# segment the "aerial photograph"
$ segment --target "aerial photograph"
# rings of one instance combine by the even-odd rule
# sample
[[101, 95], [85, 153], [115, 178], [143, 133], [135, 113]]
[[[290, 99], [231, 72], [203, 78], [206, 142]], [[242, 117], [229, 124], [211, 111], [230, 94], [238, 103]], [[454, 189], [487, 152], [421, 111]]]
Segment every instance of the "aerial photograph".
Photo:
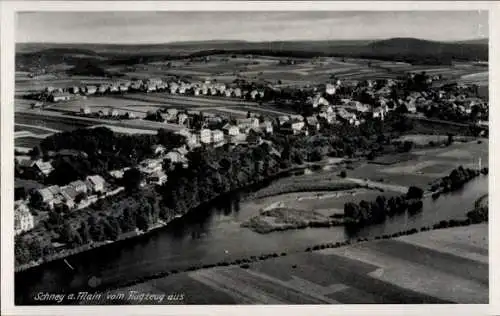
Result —
[[34, 11], [17, 13], [15, 30], [14, 205], [15, 305], [146, 305], [333, 304], [489, 304], [488, 225], [489, 50], [488, 11], [145, 11], [77, 12]]

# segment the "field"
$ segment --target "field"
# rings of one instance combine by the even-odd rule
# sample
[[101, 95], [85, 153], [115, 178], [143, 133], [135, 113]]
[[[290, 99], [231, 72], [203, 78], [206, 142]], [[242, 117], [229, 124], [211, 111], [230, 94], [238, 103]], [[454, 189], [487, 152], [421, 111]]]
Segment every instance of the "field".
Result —
[[[488, 224], [478, 224], [469, 226], [425, 232], [389, 240], [381, 240], [355, 244], [350, 246], [303, 253], [299, 253], [250, 264], [248, 269], [233, 266], [199, 270], [158, 279], [114, 291], [112, 293], [126, 293], [133, 290], [159, 294], [184, 293], [184, 298], [179, 301], [169, 301], [166, 296], [162, 304], [334, 304], [365, 304], [386, 303], [390, 304], [455, 303], [467, 304], [488, 303]], [[115, 304], [131, 303], [119, 301]]]
[[488, 145], [487, 140], [483, 140], [480, 144], [476, 142], [459, 143], [455, 143], [448, 147], [442, 147], [422, 150], [418, 150], [412, 153], [414, 159], [399, 162], [384, 166], [372, 164], [365, 164], [353, 170], [347, 170], [347, 176], [352, 178], [369, 179], [375, 181], [382, 181], [388, 183], [405, 186], [416, 185], [426, 189], [431, 181], [449, 174], [452, 170], [461, 165], [465, 168], [478, 168], [478, 161], [480, 157], [482, 167], [488, 166]]

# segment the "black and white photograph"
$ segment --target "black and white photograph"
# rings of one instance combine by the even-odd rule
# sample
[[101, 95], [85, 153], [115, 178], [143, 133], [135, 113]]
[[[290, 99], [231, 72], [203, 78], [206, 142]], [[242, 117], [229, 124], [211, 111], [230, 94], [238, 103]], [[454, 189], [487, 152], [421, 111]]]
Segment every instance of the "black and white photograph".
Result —
[[185, 11], [24, 11], [15, 13], [15, 74], [12, 138], [1, 137], [13, 145], [13, 170], [12, 189], [12, 229], [13, 248], [13, 298], [15, 306], [104, 305], [310, 305], [333, 304], [490, 304], [488, 204], [489, 200], [489, 10], [362, 10], [314, 10], [288, 11], [285, 4], [281, 10]]

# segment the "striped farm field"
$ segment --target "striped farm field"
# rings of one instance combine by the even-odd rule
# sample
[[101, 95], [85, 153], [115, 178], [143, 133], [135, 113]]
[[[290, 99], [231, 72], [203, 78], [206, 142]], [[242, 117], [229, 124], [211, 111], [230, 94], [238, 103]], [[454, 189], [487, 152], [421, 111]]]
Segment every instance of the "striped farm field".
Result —
[[[478, 224], [465, 227], [460, 227], [423, 232], [393, 239], [385, 239], [359, 243], [348, 246], [294, 254], [251, 263], [248, 268], [234, 266], [203, 269], [174, 275], [142, 283], [116, 291], [120, 292], [133, 290], [166, 295], [179, 292], [185, 293], [182, 304], [447, 304], [485, 304], [489, 302], [488, 259], [488, 224]], [[160, 304], [176, 304], [166, 299]]]

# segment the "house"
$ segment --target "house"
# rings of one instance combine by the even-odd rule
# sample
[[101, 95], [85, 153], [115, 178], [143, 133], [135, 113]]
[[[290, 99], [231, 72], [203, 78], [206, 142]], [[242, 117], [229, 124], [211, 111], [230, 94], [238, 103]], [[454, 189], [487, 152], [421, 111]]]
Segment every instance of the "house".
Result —
[[349, 112], [344, 109], [339, 109], [338, 114], [339, 117], [350, 124], [357, 125], [359, 125], [359, 121], [357, 119], [356, 114], [352, 113]]
[[120, 90], [118, 85], [111, 85], [109, 89], [110, 92], [119, 92]]
[[237, 124], [239, 129], [242, 130], [246, 131], [250, 129], [258, 129], [259, 127], [259, 122], [258, 118], [250, 117], [252, 118], [237, 119]]
[[39, 160], [35, 162], [33, 166], [38, 173], [44, 176], [48, 176], [53, 170], [53, 168], [50, 162], [44, 162], [41, 160]]
[[166, 149], [164, 146], [157, 144], [152, 146], [152, 150], [155, 156], [156, 155], [160, 155], [164, 153]]
[[184, 125], [187, 120], [188, 122], [188, 115], [184, 113], [179, 113], [177, 116], [177, 120], [179, 125]]
[[87, 176], [86, 180], [87, 182], [88, 187], [94, 192], [103, 192], [104, 190], [105, 180], [99, 175], [95, 175], [91, 176]]
[[323, 118], [328, 124], [332, 124], [336, 122], [336, 117], [335, 113], [320, 112], [318, 115], [318, 117]]
[[36, 161], [32, 161], [30, 156], [18, 156], [14, 159], [16, 159], [20, 168], [31, 168], [34, 166], [35, 162]]
[[260, 145], [262, 142], [262, 138], [259, 134], [254, 132], [250, 132], [247, 136], [246, 138], [246, 142], [252, 145]]
[[314, 130], [318, 131], [320, 129], [320, 125], [318, 119], [314, 116], [310, 116], [306, 118], [306, 122], [308, 127]]
[[319, 111], [325, 113], [329, 114], [333, 114], [334, 112], [334, 108], [332, 106], [328, 105], [323, 105], [319, 107]]
[[129, 86], [123, 84], [119, 86], [119, 91], [121, 92], [125, 92], [129, 90]]
[[416, 113], [417, 111], [417, 110], [416, 106], [414, 102], [408, 102], [410, 103], [406, 103], [406, 107], [409, 113]]
[[71, 209], [75, 207], [75, 201], [76, 197], [81, 193], [75, 190], [75, 189], [68, 185], [69, 186], [62, 187], [61, 190], [61, 194], [63, 198], [62, 201], [67, 205], [69, 209]]
[[251, 99], [255, 100], [259, 95], [260, 98], [260, 95], [258, 91], [256, 90], [252, 90], [250, 93], [250, 95]]
[[290, 121], [290, 117], [285, 115], [284, 116], [280, 116], [278, 117], [278, 121], [281, 127], [282, 124], [283, 125], [289, 121]]
[[17, 235], [23, 232], [28, 231], [34, 228], [34, 218], [26, 204], [22, 202], [15, 202], [14, 217], [14, 230], [16, 235]]
[[74, 86], [70, 88], [69, 91], [70, 93], [74, 94], [78, 94], [80, 90], [79, 88], [80, 87]]
[[212, 139], [214, 143], [220, 143], [224, 141], [224, 132], [221, 130], [220, 130], [217, 129], [212, 131]]
[[78, 193], [87, 193], [88, 189], [88, 188], [84, 181], [78, 180], [76, 181], [71, 182], [68, 186], [75, 190]]
[[86, 115], [91, 114], [91, 111], [89, 107], [87, 106], [80, 108], [80, 111], [81, 113]]
[[379, 118], [380, 120], [384, 120], [384, 115], [385, 117], [386, 112], [382, 107], [378, 107], [374, 109], [372, 113], [373, 118]]
[[127, 167], [122, 169], [109, 171], [109, 174], [113, 177], [117, 179], [119, 179], [123, 178], [124, 172], [130, 169], [130, 168]]
[[281, 131], [288, 134], [292, 134], [296, 135], [300, 133], [304, 127], [305, 125], [305, 123], [301, 121], [289, 121], [284, 124], [283, 125], [280, 130]]
[[273, 126], [272, 122], [268, 121], [264, 121], [260, 124], [260, 128], [263, 132], [271, 134], [273, 133]]
[[235, 88], [233, 94], [235, 97], [241, 97], [242, 95], [242, 90], [239, 88]]
[[63, 92], [54, 92], [50, 95], [49, 99], [50, 101], [55, 102], [68, 101], [71, 99], [71, 95], [69, 93]]
[[100, 85], [97, 91], [99, 93], [105, 93], [109, 90], [109, 86], [107, 85]]
[[226, 123], [222, 128], [225, 133], [230, 136], [234, 136], [239, 134], [239, 127], [235, 125], [230, 125], [232, 124]]
[[318, 94], [313, 98], [312, 103], [313, 108], [316, 108], [320, 106], [328, 106], [329, 104], [328, 100], [327, 100], [319, 94]]
[[326, 84], [325, 90], [326, 94], [330, 95], [334, 95], [336, 92], [337, 87], [335, 85], [331, 84]]
[[179, 86], [177, 83], [173, 82], [171, 84], [170, 82], [169, 89], [171, 94], [176, 94], [178, 92]]
[[357, 111], [364, 113], [369, 112], [370, 110], [370, 106], [367, 104], [363, 104], [359, 102], [356, 102], [355, 106]]
[[56, 185], [52, 186], [40, 189], [39, 189], [34, 193], [40, 198], [41, 202], [50, 208], [53, 208], [54, 205], [57, 201], [61, 193], [60, 191], [61, 191], [60, 187]]
[[200, 142], [206, 144], [207, 144], [211, 143], [212, 139], [212, 131], [209, 129], [201, 129], [200, 132]]

